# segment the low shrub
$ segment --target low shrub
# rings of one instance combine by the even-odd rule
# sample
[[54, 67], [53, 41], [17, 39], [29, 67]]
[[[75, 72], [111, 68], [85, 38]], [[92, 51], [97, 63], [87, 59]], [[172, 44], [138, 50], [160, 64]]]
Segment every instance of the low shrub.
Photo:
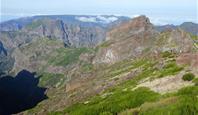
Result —
[[195, 75], [191, 73], [187, 73], [183, 75], [182, 79], [185, 81], [190, 81], [194, 79]]

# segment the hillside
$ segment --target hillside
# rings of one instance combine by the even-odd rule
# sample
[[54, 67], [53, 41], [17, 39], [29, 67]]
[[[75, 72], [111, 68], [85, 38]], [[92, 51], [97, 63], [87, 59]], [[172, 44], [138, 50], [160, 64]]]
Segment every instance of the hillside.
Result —
[[[46, 94], [48, 99], [43, 100], [31, 109], [17, 114], [29, 115], [34, 114], [43, 115], [47, 114], [52, 115], [98, 115], [102, 114], [107, 115], [132, 115], [130, 114], [140, 115], [144, 114], [149, 115], [170, 114], [179, 115], [183, 114], [190, 115], [194, 115], [198, 114], [198, 86], [198, 51], [197, 36], [189, 34], [189, 32], [182, 28], [175, 28], [162, 31], [157, 31], [155, 27], [146, 16], [141, 16], [131, 19], [122, 17], [116, 21], [97, 22], [84, 22], [79, 24], [79, 21], [69, 23], [70, 19], [59, 16], [55, 19], [49, 16], [47, 18], [35, 17], [26, 20], [25, 18], [17, 27], [13, 27], [19, 20], [4, 23], [2, 28], [0, 39], [0, 56], [2, 56], [0, 65], [5, 67], [0, 71], [14, 76], [22, 70], [26, 69], [31, 72], [36, 72], [39, 77], [39, 87], [43, 87], [47, 88]], [[82, 16], [77, 20], [85, 21], [86, 16]], [[95, 17], [94, 21], [100, 19], [105, 19], [100, 17]], [[116, 18], [109, 18], [108, 19], [113, 20]]]
[[161, 32], [169, 29], [173, 29], [180, 28], [187, 32], [188, 32], [194, 35], [198, 35], [198, 24], [190, 22], [185, 22], [180, 25], [175, 26], [177, 25], [166, 25], [158, 26], [154, 27], [157, 28], [155, 29]]

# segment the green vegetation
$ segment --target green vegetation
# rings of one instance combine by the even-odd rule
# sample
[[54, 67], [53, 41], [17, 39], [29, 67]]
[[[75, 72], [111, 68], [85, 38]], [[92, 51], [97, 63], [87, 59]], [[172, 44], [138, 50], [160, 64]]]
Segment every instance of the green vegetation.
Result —
[[157, 41], [156, 40], [156, 45], [160, 47], [166, 44], [168, 42], [166, 42], [169, 36], [170, 36], [170, 32], [162, 32], [159, 37]]
[[139, 88], [133, 91], [130, 90], [125, 92], [119, 91], [114, 91], [112, 95], [110, 95], [107, 97], [96, 97], [89, 102], [91, 103], [85, 104], [77, 104], [68, 108], [63, 111], [72, 115], [86, 115], [105, 114], [115, 114], [127, 108], [131, 108], [139, 106], [145, 102], [148, 101], [152, 101], [156, 100], [159, 96], [159, 94], [155, 93], [147, 88], [142, 88], [144, 87], [140, 88]]
[[121, 74], [124, 73], [128, 72], [133, 69], [136, 68], [137, 68], [147, 63], [149, 61], [147, 60], [140, 60], [136, 61], [131, 61], [131, 63], [127, 63], [127, 64], [125, 63], [129, 61], [124, 61], [113, 65], [109, 67], [110, 69], [108, 73], [108, 77], [116, 76]]
[[[165, 105], [159, 101], [162, 100], [162, 102], [166, 98], [173, 98], [170, 96], [176, 96], [177, 98], [177, 95], [171, 95], [168, 97], [166, 95], [165, 97], [148, 89], [143, 87], [136, 89], [134, 89], [139, 82], [144, 79], [147, 78], [160, 75], [163, 76], [172, 75], [176, 74], [184, 68], [178, 66], [175, 61], [176, 60], [170, 60], [169, 61], [170, 57], [165, 63], [162, 69], [156, 68], [156, 64], [159, 62], [146, 59], [130, 60], [125, 60], [106, 67], [104, 76], [107, 76], [111, 78], [125, 73], [130, 72], [135, 69], [140, 70], [142, 71], [138, 73], [138, 74], [131, 79], [126, 81], [123, 83], [107, 90], [102, 94], [89, 99], [89, 103], [83, 104], [85, 103], [78, 103], [67, 108], [63, 111], [59, 112], [53, 112], [50, 114], [63, 114], [67, 113], [71, 115], [87, 115], [104, 114], [108, 114], [110, 115], [119, 113], [127, 109], [133, 109], [133, 111], [137, 112], [141, 111], [137, 108], [140, 108], [142, 105], [145, 109], [145, 106], [146, 102], [148, 107], [149, 105], [147, 104], [153, 102], [154, 104], [151, 105], [155, 107], [156, 109], [159, 104], [159, 106], [163, 106]], [[164, 103], [168, 106], [173, 103], [171, 102], [173, 101], [166, 103]], [[180, 101], [180, 97], [175, 99]], [[167, 53], [169, 56], [174, 54], [170, 54]], [[155, 104], [156, 103], [157, 103], [156, 107]]]
[[50, 59], [49, 60], [49, 64], [61, 66], [65, 66], [70, 64], [74, 64], [73, 63], [78, 61], [79, 60], [79, 56], [83, 53], [90, 52], [93, 50], [86, 48], [60, 48], [56, 50], [56, 55], [54, 56]]
[[174, 59], [175, 55], [174, 53], [167, 51], [163, 52], [162, 51], [161, 56], [165, 59], [162, 61], [166, 61], [165, 62], [163, 66], [162, 69], [160, 69], [157, 73], [159, 78], [160, 77], [164, 77], [170, 75], [174, 75], [181, 71], [182, 69], [183, 71], [183, 67], [179, 66], [176, 64], [176, 60]]
[[57, 87], [57, 84], [58, 86], [62, 84], [63, 81], [64, 83], [64, 79], [65, 79], [63, 74], [59, 74], [47, 73], [43, 73], [41, 76], [39, 83], [40, 86], [45, 87], [50, 87], [48, 86], [53, 87]]
[[191, 73], [187, 73], [183, 75], [182, 79], [185, 81], [190, 81], [194, 79], [195, 75]]
[[130, 72], [135, 69], [142, 68], [146, 69], [149, 68], [151, 69], [156, 63], [156, 61], [152, 61], [147, 59], [140, 59], [136, 60], [126, 60], [119, 62], [107, 67], [106, 69], [105, 67], [106, 73], [104, 76], [111, 77], [115, 77], [125, 73]]
[[165, 66], [164, 64], [163, 70], [162, 68], [159, 72], [159, 77], [162, 77], [170, 75], [175, 75], [176, 74], [184, 68], [179, 66], [178, 66], [175, 61], [172, 61], [168, 62]]
[[62, 115], [66, 113], [70, 114], [71, 115], [96, 115], [101, 114], [114, 115], [118, 113], [122, 115], [130, 115], [134, 114], [145, 115], [168, 115], [166, 114], [173, 115], [197, 115], [198, 113], [198, 87], [194, 86], [189, 86], [191, 87], [187, 87], [183, 88], [176, 93], [171, 94], [166, 96], [160, 95], [152, 91], [151, 91], [147, 88], [142, 87], [135, 90], [129, 90], [125, 91], [117, 90], [112, 90], [112, 94], [105, 96], [107, 97], [100, 96], [96, 96], [96, 97], [91, 99], [89, 103], [85, 104], [81, 103], [74, 105], [68, 108], [61, 112], [53, 112], [49, 114], [54, 115]]
[[197, 49], [198, 49], [198, 36], [196, 35], [192, 35], [191, 33], [191, 37], [194, 41], [194, 44]]
[[[88, 103], [76, 103], [76, 104], [64, 109], [63, 111], [51, 112], [50, 115], [62, 115], [66, 114], [73, 115], [114, 115], [119, 113], [123, 114], [127, 112], [132, 113], [137, 113], [141, 115], [154, 115], [169, 114], [178, 115], [184, 113], [184, 115], [193, 114], [197, 112], [197, 98], [194, 98], [198, 95], [196, 94], [197, 88], [193, 87], [180, 90], [178, 93], [172, 94], [167, 96], [161, 95], [148, 89], [149, 88], [142, 87], [135, 89], [137, 84], [141, 81], [147, 78], [151, 78], [162, 77], [170, 75], [174, 75], [181, 71], [184, 68], [177, 65], [174, 59], [175, 55], [169, 52], [165, 52], [161, 54], [163, 58], [162, 65], [163, 67], [159, 66], [158, 60], [153, 61], [148, 59], [126, 60], [110, 65], [104, 67], [97, 70], [96, 77], [101, 76], [107, 79], [116, 78], [120, 78], [124, 74], [130, 72], [134, 72], [133, 77], [124, 82], [120, 83], [120, 84], [108, 89], [100, 94], [93, 97], [87, 100]], [[48, 58], [45, 57], [49, 65], [58, 66], [65, 66], [79, 62], [80, 66], [80, 71], [85, 72], [93, 72], [95, 69], [91, 63], [82, 61], [79, 61], [79, 56], [83, 53], [93, 53], [94, 50], [86, 48], [66, 48], [63, 47], [54, 49], [53, 53], [50, 53], [50, 57]], [[61, 85], [65, 80], [64, 75], [58, 74], [44, 73], [40, 80], [40, 86], [51, 86], [55, 87]], [[196, 83], [196, 79], [192, 81]], [[54, 42], [50, 41], [46, 43]]]
[[[153, 67], [156, 63], [155, 62], [151, 62], [145, 59], [142, 60], [129, 62], [131, 63], [130, 64], [126, 63], [128, 61], [121, 62], [117, 66], [117, 64], [111, 67], [107, 67], [110, 69], [107, 71], [113, 71], [117, 69], [121, 69], [124, 67], [129, 68], [131, 69], [125, 69], [121, 72], [118, 74], [126, 72], [133, 68], [137, 68], [139, 67], [143, 69], [143, 71], [132, 79], [127, 81], [104, 92], [104, 93], [105, 94], [96, 96], [93, 98], [91, 98], [87, 104], [81, 103], [76, 104], [68, 108], [61, 112], [53, 112], [49, 114], [60, 114], [69, 113], [70, 115], [74, 114], [75, 115], [81, 114], [85, 115], [104, 114], [115, 114], [120, 112], [126, 109], [127, 108], [131, 108], [139, 106], [144, 103], [144, 102], [157, 100], [160, 95], [159, 94], [152, 91], [147, 88], [141, 87], [143, 88], [134, 89], [133, 91], [133, 89], [139, 81], [147, 77], [152, 76], [154, 71], [156, 71], [156, 69], [151, 67]], [[124, 92], [123, 89], [128, 89]], [[125, 63], [126, 64], [128, 65], [126, 67]]]
[[41, 20], [38, 20], [34, 21], [26, 26], [27, 29], [34, 29], [43, 24], [43, 21]]
[[198, 40], [198, 36], [196, 35], [192, 35], [191, 33], [191, 38], [194, 40]]
[[81, 65], [81, 70], [84, 72], [91, 72], [93, 69], [93, 64], [85, 62], [82, 62]]
[[163, 58], [173, 58], [174, 56], [175, 55], [171, 52], [167, 51], [163, 52], [161, 54]]
[[[130, 110], [127, 110], [121, 113], [121, 115], [129, 115], [134, 114], [134, 112], [138, 113], [140, 115], [197, 115], [198, 113], [198, 97], [197, 99], [198, 93], [198, 87], [192, 86], [191, 87], [187, 87], [180, 90], [176, 93], [165, 98], [162, 96], [160, 100], [153, 102], [146, 103], [142, 104], [139, 108], [134, 109], [134, 108]], [[137, 111], [134, 111], [135, 110]]]
[[195, 86], [198, 86], [198, 78], [195, 78], [193, 81], [194, 84], [195, 82]]

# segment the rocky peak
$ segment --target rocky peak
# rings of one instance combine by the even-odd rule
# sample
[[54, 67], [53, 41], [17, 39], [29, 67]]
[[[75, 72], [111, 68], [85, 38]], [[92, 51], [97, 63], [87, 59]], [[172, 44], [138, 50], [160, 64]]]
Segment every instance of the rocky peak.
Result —
[[107, 40], [111, 39], [112, 38], [114, 39], [119, 38], [119, 39], [121, 38], [128, 37], [139, 34], [144, 33], [156, 33], [154, 32], [154, 28], [153, 26], [150, 22], [149, 18], [143, 15], [138, 17], [137, 17], [129, 21], [124, 23], [113, 29], [108, 33]]
[[159, 33], [155, 31], [154, 27], [146, 16], [140, 16], [135, 18], [130, 21], [120, 25], [120, 26], [108, 32], [107, 40], [105, 44], [105, 47], [100, 48], [100, 49], [94, 61], [94, 63], [113, 63], [121, 60], [133, 58], [138, 58], [146, 55], [147, 56], [154, 54], [154, 55], [165, 51], [172, 51], [176, 53], [190, 52], [193, 48], [193, 42], [189, 34], [180, 29], [171, 29], [164, 33]]
[[149, 19], [145, 16], [139, 16], [129, 21], [124, 23], [113, 29], [107, 33], [106, 44], [108, 44], [108, 46], [102, 47], [99, 52], [98, 55], [94, 61], [94, 63], [112, 63], [125, 59], [133, 57], [137, 57], [141, 55], [145, 49], [148, 49], [153, 46], [155, 39], [158, 34], [157, 33], [154, 29], [152, 24], [151, 24]]
[[149, 18], [143, 15], [138, 17], [137, 17], [131, 20], [129, 24], [130, 24], [131, 27], [138, 29], [143, 27], [147, 28], [145, 27], [149, 27], [153, 24], [151, 24]]

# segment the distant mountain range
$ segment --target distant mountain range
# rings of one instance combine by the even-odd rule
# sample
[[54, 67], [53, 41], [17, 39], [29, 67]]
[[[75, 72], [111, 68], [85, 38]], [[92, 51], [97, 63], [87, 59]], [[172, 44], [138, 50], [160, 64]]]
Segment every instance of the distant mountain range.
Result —
[[[36, 20], [48, 19], [55, 20], [60, 20], [67, 24], [74, 24], [83, 26], [83, 25], [87, 27], [88, 26], [95, 26], [106, 27], [111, 25], [115, 25], [113, 24], [116, 23], [124, 21], [129, 21], [131, 18], [124, 16], [105, 15], [41, 15], [39, 16], [27, 17], [15, 19], [8, 21], [2, 22], [0, 25], [1, 28], [0, 29], [2, 31], [8, 31], [19, 30], [23, 28], [25, 26]], [[172, 29], [179, 28], [177, 27], [184, 29], [184, 30], [193, 34], [196, 35], [198, 34], [198, 24], [191, 22], [185, 22], [180, 25], [175, 25], [171, 24], [163, 25], [160, 26], [156, 25], [155, 26], [158, 31], [164, 31], [164, 30], [172, 28]]]
[[[37, 16], [31, 17], [21, 18], [14, 20], [7, 21], [0, 24], [0, 28], [1, 36], [5, 36], [10, 37], [13, 39], [18, 39], [14, 41], [17, 43], [14, 45], [18, 45], [23, 44], [20, 42], [26, 42], [30, 41], [34, 38], [45, 37], [52, 39], [60, 39], [66, 45], [64, 46], [79, 47], [94, 47], [99, 44], [105, 39], [107, 31], [124, 22], [128, 22], [131, 18], [122, 16], [104, 15], [99, 16], [77, 15], [52, 15], [46, 16], [48, 15], [44, 16]], [[179, 26], [172, 25], [156, 26], [155, 27], [156, 30], [160, 32], [169, 29], [181, 28], [186, 31], [192, 34], [197, 35], [198, 33], [198, 28], [197, 24], [189, 22], [185, 22]]]
[[191, 22], [186, 22], [182, 23], [182, 24], [177, 26], [175, 25], [170, 25], [156, 26], [155, 28], [159, 31], [161, 32], [169, 29], [173, 29], [180, 28], [186, 31], [187, 32], [188, 32], [194, 35], [198, 35], [198, 24]]
[[3, 34], [12, 34], [13, 31], [17, 32], [17, 33], [16, 37], [18, 35], [23, 38], [28, 34], [29, 37], [33, 36], [46, 37], [53, 39], [58, 39], [62, 40], [65, 44], [66, 46], [81, 47], [81, 46], [92, 47], [103, 41], [105, 37], [106, 31], [107, 30], [120, 23], [124, 21], [128, 21], [129, 19], [128, 17], [116, 16], [87, 16], [83, 15], [79, 16], [71, 15], [55, 15], [53, 16], [37, 16], [25, 18], [22, 18], [1, 23], [0, 26], [0, 31], [5, 33], [1, 33]]

